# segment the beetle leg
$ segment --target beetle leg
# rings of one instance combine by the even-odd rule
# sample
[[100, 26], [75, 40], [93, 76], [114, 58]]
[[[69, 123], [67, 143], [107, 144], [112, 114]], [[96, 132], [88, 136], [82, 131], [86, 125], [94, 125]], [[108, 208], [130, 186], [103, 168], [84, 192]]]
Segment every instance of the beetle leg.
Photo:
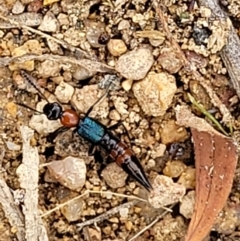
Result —
[[110, 84], [107, 89], [105, 93], [91, 106], [88, 110], [85, 115], [88, 116], [89, 116], [90, 112], [93, 110], [94, 106], [98, 104], [100, 101], [101, 103], [101, 101], [104, 97], [108, 95], [111, 84]]
[[53, 142], [59, 134], [64, 132], [68, 130], [70, 128], [63, 126], [59, 128], [53, 132], [48, 135], [47, 138], [48, 142]]
[[125, 132], [125, 133], [127, 136], [129, 140], [129, 143], [131, 143], [131, 139], [129, 134], [128, 131], [123, 123], [123, 121], [120, 121], [115, 124], [107, 128], [107, 130], [111, 130], [110, 131], [115, 129], [120, 126], [122, 126]]
[[94, 156], [96, 149], [96, 145], [92, 144], [91, 144], [88, 151], [88, 155], [90, 156]]

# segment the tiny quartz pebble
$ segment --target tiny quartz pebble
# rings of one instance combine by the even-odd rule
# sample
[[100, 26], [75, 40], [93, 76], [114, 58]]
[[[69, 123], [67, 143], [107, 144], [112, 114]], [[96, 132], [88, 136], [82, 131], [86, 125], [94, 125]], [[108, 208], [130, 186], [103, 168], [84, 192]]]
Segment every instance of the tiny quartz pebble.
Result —
[[184, 142], [188, 137], [188, 133], [185, 128], [176, 124], [175, 120], [169, 120], [165, 122], [161, 125], [160, 133], [162, 142], [162, 143], [168, 145], [166, 144], [170, 144], [174, 142]]
[[122, 87], [125, 91], [129, 91], [131, 89], [133, 82], [133, 80], [126, 80], [122, 82]]
[[12, 117], [16, 118], [17, 112], [17, 105], [13, 102], [8, 102], [5, 106], [5, 107], [8, 112]]
[[163, 72], [159, 73], [150, 72], [144, 79], [133, 84], [133, 90], [134, 94], [138, 101], [145, 114], [152, 116], [163, 116], [171, 104], [174, 95], [177, 89], [175, 80], [174, 76]]
[[49, 5], [55, 2], [59, 2], [61, 0], [44, 0], [43, 3], [44, 7], [45, 6]]
[[109, 41], [107, 45], [109, 52], [114, 56], [119, 56], [126, 52], [127, 50], [127, 48], [125, 44], [122, 40], [118, 39], [113, 39], [109, 40]]
[[15, 14], [19, 14], [23, 12], [25, 7], [24, 6], [22, 2], [18, 0], [17, 0], [13, 6], [12, 13]]
[[192, 215], [194, 210], [195, 200], [195, 191], [191, 191], [187, 193], [188, 194], [184, 196], [180, 205], [180, 212], [185, 218], [190, 219]]
[[8, 142], [7, 140], [6, 145], [8, 149], [8, 150], [15, 151], [19, 151], [21, 148], [21, 146], [9, 141]]
[[124, 187], [126, 184], [125, 182], [127, 178], [127, 173], [114, 162], [112, 162], [103, 170], [101, 175], [106, 182], [110, 187], [115, 189], [116, 188]]
[[164, 52], [159, 56], [158, 61], [161, 66], [171, 74], [175, 74], [176, 73], [181, 69], [183, 65], [182, 66], [182, 61], [178, 58], [177, 54], [171, 49], [163, 49]]
[[74, 92], [74, 88], [70, 85], [66, 83], [63, 80], [57, 87], [55, 91], [55, 94], [58, 100], [62, 103], [68, 103], [71, 99], [72, 96]]
[[150, 69], [153, 64], [154, 60], [152, 53], [152, 51], [146, 48], [141, 48], [137, 50], [133, 50], [126, 53], [119, 57], [118, 61], [116, 63], [115, 67], [118, 72], [124, 77], [128, 79], [137, 80], [143, 79], [146, 75]]
[[77, 80], [84, 80], [91, 77], [97, 73], [93, 71], [92, 71], [81, 66], [76, 66], [78, 67], [74, 68], [73, 77]]
[[82, 200], [79, 198], [67, 203], [67, 204], [60, 208], [62, 213], [68, 221], [69, 222], [71, 222], [79, 220], [81, 217], [84, 206], [85, 206], [83, 200]]
[[48, 166], [47, 165], [48, 169], [57, 181], [66, 187], [72, 190], [80, 190], [84, 186], [86, 179], [86, 166], [84, 160], [82, 159], [69, 156], [69, 157], [66, 158], [60, 161], [54, 161], [50, 162]]
[[90, 236], [89, 240], [99, 241], [103, 240], [102, 237], [101, 230], [94, 229], [92, 228], [87, 229], [89, 230], [88, 233], [89, 231], [89, 236]]
[[167, 162], [166, 166], [163, 171], [164, 175], [174, 178], [178, 177], [185, 171], [187, 167], [183, 162], [179, 161], [170, 161], [172, 162]]
[[196, 169], [191, 167], [187, 167], [187, 169], [183, 172], [178, 180], [178, 183], [184, 186], [185, 186], [186, 189], [194, 189], [196, 185]]
[[55, 18], [54, 14], [50, 11], [48, 11], [45, 15], [41, 24], [39, 27], [39, 30], [49, 32], [57, 32], [59, 28], [59, 24], [57, 19]]
[[177, 183], [174, 183], [172, 179], [163, 175], [157, 175], [153, 181], [152, 184], [153, 190], [149, 195], [148, 199], [150, 204], [155, 208], [160, 208], [180, 201], [185, 194], [186, 193], [186, 189], [184, 186]]

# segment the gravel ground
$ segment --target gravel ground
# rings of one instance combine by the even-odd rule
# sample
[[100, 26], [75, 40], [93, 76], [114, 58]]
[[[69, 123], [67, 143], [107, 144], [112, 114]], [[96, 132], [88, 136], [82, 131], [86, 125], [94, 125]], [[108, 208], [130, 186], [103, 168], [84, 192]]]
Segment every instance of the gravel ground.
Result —
[[[239, 119], [239, 105], [240, 43], [239, 39], [240, 21], [240, 2], [236, 0], [209, 1], [165, 0], [154, 1], [144, 0], [77, 0], [0, 0], [0, 196], [0, 241], [26, 240], [59, 241], [138, 240], [175, 241], [179, 240], [230, 241], [240, 240], [239, 197], [240, 168], [237, 162], [240, 124]], [[54, 140], [50, 134], [63, 125], [57, 120], [48, 120], [42, 111], [47, 102], [59, 102], [64, 110], [73, 109], [82, 118], [93, 104], [107, 92], [106, 96], [94, 107], [89, 116], [108, 127], [118, 123], [122, 123], [113, 131], [113, 135], [120, 138], [122, 142], [126, 143], [140, 161], [144, 171], [153, 188], [150, 193], [121, 168], [102, 150], [97, 148], [93, 155], [89, 155], [90, 144], [71, 129], [59, 134]], [[189, 220], [200, 220], [198, 226]], [[208, 203], [205, 208], [200, 203]]]

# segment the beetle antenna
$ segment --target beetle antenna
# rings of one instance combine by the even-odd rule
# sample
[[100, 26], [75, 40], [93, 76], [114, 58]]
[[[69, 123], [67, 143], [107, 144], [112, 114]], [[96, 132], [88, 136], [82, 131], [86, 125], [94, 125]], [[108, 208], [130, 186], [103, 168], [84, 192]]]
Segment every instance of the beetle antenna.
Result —
[[16, 103], [16, 104], [23, 107], [27, 109], [29, 109], [40, 114], [44, 114], [44, 113], [33, 108], [23, 103], [17, 102]]
[[[40, 96], [40, 97], [44, 99], [49, 103], [48, 99], [45, 96], [40, 89], [35, 83], [35, 79], [33, 77], [23, 70], [20, 70], [20, 73], [23, 78], [34, 87]], [[24, 106], [27, 108], [28, 108], [28, 106]], [[20, 104], [21, 106], [21, 103]]]
[[112, 81], [107, 88], [105, 93], [91, 106], [88, 110], [85, 115], [88, 116], [93, 109], [94, 107], [95, 106], [103, 100], [105, 96], [106, 97], [108, 95], [110, 88], [112, 84]]

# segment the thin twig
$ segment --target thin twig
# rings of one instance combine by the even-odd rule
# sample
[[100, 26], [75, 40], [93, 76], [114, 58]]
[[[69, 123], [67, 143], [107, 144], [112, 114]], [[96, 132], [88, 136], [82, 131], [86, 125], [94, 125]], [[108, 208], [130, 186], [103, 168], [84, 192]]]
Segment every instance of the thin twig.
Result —
[[103, 214], [96, 217], [90, 220], [88, 220], [84, 222], [77, 224], [77, 225], [80, 231], [84, 226], [95, 224], [109, 218], [111, 216], [112, 216], [120, 211], [120, 209], [125, 208], [129, 208], [133, 206], [139, 202], [138, 200], [133, 200], [133, 201], [122, 204], [109, 210]]
[[88, 191], [91, 193], [95, 193], [103, 195], [103, 194], [106, 195], [112, 195], [121, 197], [126, 198], [133, 199], [144, 202], [149, 202], [146, 200], [133, 195], [127, 195], [113, 192], [107, 191]]
[[79, 65], [89, 70], [90, 71], [103, 72], [113, 72], [114, 68], [103, 63], [96, 61], [88, 59], [76, 59], [72, 57], [68, 56], [64, 56], [48, 54], [37, 55], [35, 54], [25, 54], [25, 55], [14, 57], [8, 57], [0, 58], [0, 66], [7, 66], [11, 63], [21, 63], [26, 61], [35, 60], [42, 61], [49, 60], [56, 61], [60, 64], [64, 65], [69, 64]]
[[41, 215], [40, 216], [40, 217], [44, 217], [52, 213], [53, 212], [58, 210], [68, 204], [90, 193], [88, 192], [90, 191], [87, 191], [82, 194], [67, 201], [63, 203], [59, 204], [54, 208], [46, 212]]
[[44, 217], [48, 215], [57, 210], [58, 210], [68, 204], [78, 199], [91, 193], [94, 194], [108, 195], [112, 195], [121, 197], [130, 199], [134, 199], [138, 201], [147, 202], [147, 200], [143, 199], [133, 195], [128, 195], [122, 194], [106, 191], [96, 191], [86, 190], [84, 193], [65, 202], [58, 205], [54, 208], [46, 212], [41, 215], [40, 216], [40, 217]]

